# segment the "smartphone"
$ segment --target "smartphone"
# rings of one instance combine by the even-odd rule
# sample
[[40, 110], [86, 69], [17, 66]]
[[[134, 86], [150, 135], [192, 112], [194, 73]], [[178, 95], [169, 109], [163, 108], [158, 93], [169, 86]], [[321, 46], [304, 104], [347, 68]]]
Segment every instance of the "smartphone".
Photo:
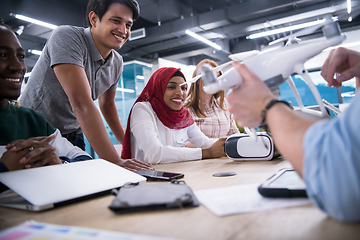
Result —
[[265, 197], [280, 198], [303, 197], [307, 197], [306, 186], [302, 178], [298, 175], [294, 169], [282, 169], [268, 179], [262, 184], [257, 188], [260, 194]]
[[168, 172], [153, 170], [138, 170], [134, 172], [137, 173], [147, 178], [147, 180], [158, 181], [160, 180], [165, 181], [170, 181], [174, 179], [184, 178], [184, 174], [180, 173]]

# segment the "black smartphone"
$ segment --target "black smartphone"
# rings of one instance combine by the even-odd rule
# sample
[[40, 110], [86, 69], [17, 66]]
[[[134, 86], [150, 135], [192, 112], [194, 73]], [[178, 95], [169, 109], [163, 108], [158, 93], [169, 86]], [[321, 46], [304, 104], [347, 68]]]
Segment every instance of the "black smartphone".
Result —
[[307, 197], [306, 188], [304, 181], [299, 176], [294, 169], [282, 169], [268, 179], [262, 184], [257, 188], [260, 194], [265, 197], [281, 198], [302, 197]]
[[170, 181], [174, 179], [184, 178], [184, 174], [180, 173], [169, 172], [153, 170], [147, 170], [143, 169], [145, 170], [138, 170], [134, 172], [137, 173], [145, 177], [149, 180], [157, 181], [161, 180], [166, 181]]

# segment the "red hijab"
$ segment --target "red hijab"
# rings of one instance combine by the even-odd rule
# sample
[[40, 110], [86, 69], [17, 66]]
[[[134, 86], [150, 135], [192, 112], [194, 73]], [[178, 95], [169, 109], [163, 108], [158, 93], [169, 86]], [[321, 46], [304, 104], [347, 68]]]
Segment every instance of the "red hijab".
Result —
[[[182, 72], [177, 68], [165, 67], [167, 68], [161, 68], [154, 72], [140, 95], [135, 102], [133, 106], [138, 102], [150, 102], [152, 108], [161, 122], [167, 127], [171, 129], [182, 129], [192, 125], [194, 121], [189, 112], [184, 106], [179, 110], [173, 110], [167, 106], [164, 100], [164, 95], [166, 88], [167, 84], [172, 77], [176, 73], [180, 73], [186, 82], [186, 80]], [[132, 112], [132, 108], [129, 115], [126, 130], [122, 147], [122, 151], [121, 158], [126, 159], [131, 158], [130, 128], [130, 121]]]

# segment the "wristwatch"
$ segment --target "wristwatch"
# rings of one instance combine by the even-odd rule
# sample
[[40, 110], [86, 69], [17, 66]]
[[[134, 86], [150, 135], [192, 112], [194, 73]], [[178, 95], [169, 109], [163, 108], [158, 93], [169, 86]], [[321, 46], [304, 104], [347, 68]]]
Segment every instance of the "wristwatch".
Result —
[[71, 163], [65, 160], [61, 159], [62, 164], [66, 164]]

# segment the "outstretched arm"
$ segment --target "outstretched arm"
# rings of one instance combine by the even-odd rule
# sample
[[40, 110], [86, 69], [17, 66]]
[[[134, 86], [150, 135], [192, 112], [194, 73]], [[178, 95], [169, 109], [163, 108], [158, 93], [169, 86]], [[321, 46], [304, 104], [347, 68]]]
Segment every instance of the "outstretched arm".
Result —
[[151, 168], [151, 166], [135, 160], [124, 160], [120, 158], [115, 149], [108, 136], [100, 114], [96, 106], [91, 97], [91, 90], [84, 69], [78, 65], [70, 64], [59, 64], [54, 66], [55, 73], [58, 79], [68, 97], [74, 113], [87, 139], [98, 155], [99, 157], [131, 170], [146, 168]]
[[99, 97], [99, 106], [102, 113], [105, 119], [115, 136], [119, 143], [121, 144], [123, 143], [124, 135], [124, 131], [121, 125], [117, 110], [115, 103], [115, 99], [116, 91], [108, 91]]
[[[298, 115], [297, 113], [284, 104], [278, 103], [269, 109], [266, 114], [266, 121], [272, 134], [275, 143], [278, 149], [292, 164], [298, 173], [302, 176], [304, 150], [303, 149], [303, 138], [306, 131], [314, 122]], [[261, 113], [267, 104], [272, 100], [277, 99], [263, 82], [244, 65], [234, 61], [233, 65], [241, 75], [244, 80], [242, 87], [231, 90], [227, 97], [229, 105], [229, 111], [233, 113], [234, 117], [241, 126], [254, 127], [259, 126], [262, 120]]]

